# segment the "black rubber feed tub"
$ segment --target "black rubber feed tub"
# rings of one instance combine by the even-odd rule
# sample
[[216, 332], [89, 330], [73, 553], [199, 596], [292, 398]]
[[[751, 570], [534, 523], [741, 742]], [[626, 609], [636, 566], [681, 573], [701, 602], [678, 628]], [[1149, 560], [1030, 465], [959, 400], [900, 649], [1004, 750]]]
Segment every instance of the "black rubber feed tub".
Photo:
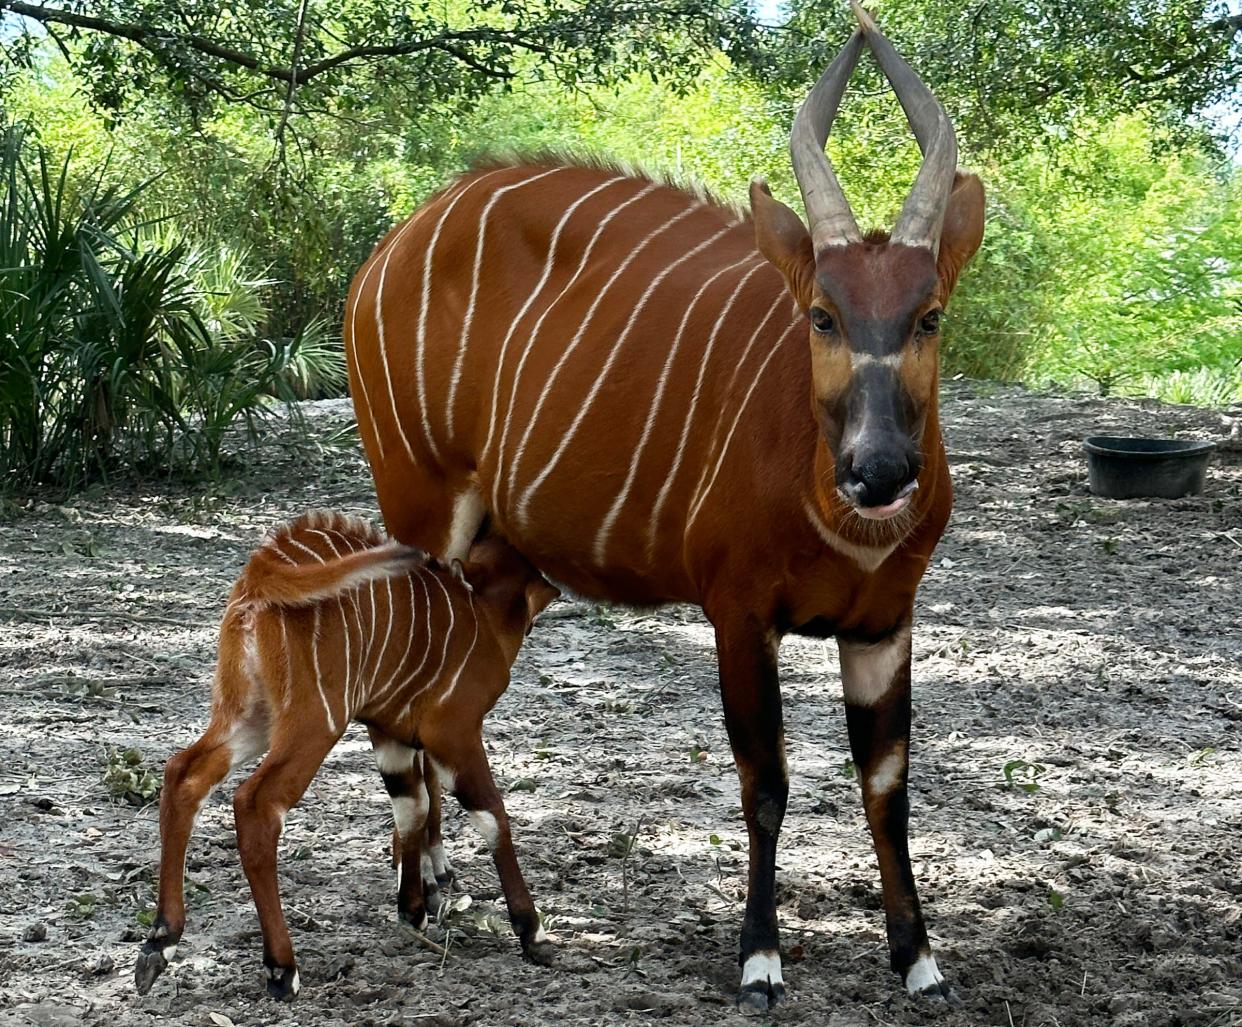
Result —
[[1084, 446], [1087, 455], [1090, 490], [1096, 495], [1117, 499], [1147, 497], [1176, 498], [1200, 493], [1203, 489], [1207, 463], [1214, 446], [1211, 441], [1126, 437], [1092, 436], [1085, 439]]

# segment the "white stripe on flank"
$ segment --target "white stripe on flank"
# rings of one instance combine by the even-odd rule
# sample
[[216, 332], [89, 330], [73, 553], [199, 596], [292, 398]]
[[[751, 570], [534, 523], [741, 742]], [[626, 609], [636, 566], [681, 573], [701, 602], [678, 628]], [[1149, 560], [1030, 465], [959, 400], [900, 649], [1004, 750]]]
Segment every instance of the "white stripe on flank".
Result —
[[632, 456], [626, 479], [615, 501], [603, 520], [596, 539], [594, 551], [597, 564], [605, 562], [608, 539], [633, 485], [643, 453], [649, 441], [683, 336], [692, 313], [699, 300], [710, 286], [723, 275], [755, 259], [756, 255], [753, 251], [740, 260], [719, 270], [702, 284], [686, 308], [658, 379], [655, 397], [649, 410], [641, 436]]
[[[541, 313], [532, 329], [515, 369], [500, 440], [493, 485], [493, 510], [499, 505], [500, 484], [504, 466], [511, 418], [515, 407], [519, 382], [527, 360], [533, 349], [535, 341], [544, 322], [556, 305], [572, 288], [587, 266], [596, 244], [607, 226], [615, 217], [628, 207], [644, 198], [657, 189], [656, 184], [651, 183], [613, 209], [601, 220], [584, 251], [576, 268], [560, 292]], [[512, 492], [516, 476], [515, 468], [509, 475], [508, 488]]]
[[534, 183], [546, 177], [570, 169], [564, 165], [498, 189], [494, 191], [483, 208], [478, 228], [470, 295], [463, 321], [456, 359], [451, 374], [445, 406], [447, 417], [447, 436], [451, 440], [455, 434], [455, 399], [460, 382], [479, 291], [481, 267], [488, 219], [497, 202], [506, 193]]
[[790, 324], [778, 341], [772, 348], [756, 372], [752, 382], [736, 412], [733, 422], [720, 450], [717, 461], [710, 478], [698, 496], [692, 507], [682, 536], [688, 536], [700, 509], [713, 487], [723, 463], [731, 441], [748, 403], [771, 360], [778, 353], [785, 338], [799, 325], [801, 317]]
[[268, 549], [290, 564], [296, 565], [297, 561], [284, 552], [280, 547], [278, 540], [273, 539], [267, 546]]
[[752, 276], [768, 264], [763, 260], [743, 276], [723, 308], [713, 328], [700, 361], [696, 382], [682, 427], [676, 454], [652, 509], [648, 524], [647, 556], [649, 560], [653, 557], [658, 525], [662, 510], [680, 470], [684, 457], [689, 436], [716, 340], [738, 297]]
[[[741, 373], [759, 336], [784, 300], [784, 293], [782, 289], [777, 295], [769, 309], [752, 334], [735, 365], [727, 385], [719, 393], [721, 403], [711, 435], [711, 443], [703, 460], [703, 467], [692, 495], [690, 507], [697, 508], [708, 472], [708, 465], [714, 453], [723, 420], [728, 412], [727, 403], [734, 395], [734, 391]], [[776, 345], [780, 345], [795, 325], [791, 325], [777, 338]]]
[[892, 553], [900, 543], [896, 542], [882, 547], [862, 546], [848, 541], [826, 526], [811, 499], [804, 496], [803, 503], [805, 512], [811, 524], [823, 542], [830, 548], [851, 560], [862, 570], [872, 574]]
[[[700, 209], [703, 205], [696, 203], [684, 209], [664, 224], [648, 233], [630, 252], [596, 294], [583, 320], [572, 339], [545, 380], [544, 386], [514, 455], [510, 477], [510, 489], [514, 485], [525, 449], [538, 422], [540, 414], [551, 393], [556, 380], [585, 335], [596, 312], [611, 288], [651, 242]], [[520, 522], [525, 519], [526, 509], [533, 492], [546, 478], [549, 471], [564, 450], [569, 434], [563, 435], [554, 458], [548, 462], [532, 484], [526, 488], [517, 502], [513, 513], [515, 521]]]
[[474, 606], [472, 594], [469, 598], [470, 608], [474, 622], [474, 634], [470, 645], [464, 657], [458, 666], [448, 687], [439, 697], [438, 702], [442, 704], [447, 701], [455, 689], [463, 671], [466, 667], [477, 643], [479, 632], [479, 618]]
[[[376, 249], [363, 269], [359, 273], [358, 289], [349, 320], [350, 329], [345, 343], [352, 352], [354, 364], [358, 369], [358, 379], [361, 389], [363, 402], [368, 418], [375, 429], [374, 433], [380, 457], [384, 456], [383, 437], [376, 426], [366, 378], [357, 359], [356, 329], [358, 308], [367, 283], [382, 256], [385, 260], [385, 266], [389, 256], [409, 230], [422, 219], [429, 207], [425, 206], [413, 213], [390, 239], [387, 245]], [[450, 187], [444, 194], [443, 199], [451, 194], [454, 187]]]
[[312, 642], [312, 661], [316, 686], [324, 708], [330, 730], [335, 734], [338, 730], [336, 722], [323, 688], [318, 652], [318, 646], [321, 628], [320, 621], [320, 606], [316, 605], [313, 609]]
[[[571, 443], [608, 376], [621, 350], [654, 292], [675, 269], [698, 255], [730, 231], [729, 226], [721, 229], [664, 267], [649, 283], [633, 307], [623, 329], [611, 347], [609, 353], [569, 427], [563, 435], [557, 447], [538, 475], [525, 491], [517, 507], [517, 518], [523, 518], [531, 498], [557, 465]], [[570, 347], [574, 347], [585, 331], [591, 319], [592, 308]], [[668, 223], [665, 228], [671, 227], [697, 208], [691, 207]], [[632, 254], [617, 272], [618, 276], [633, 258]], [[608, 288], [611, 283], [606, 284], [600, 295]]]
[[292, 656], [288, 638], [286, 615], [282, 611], [279, 615], [282, 638], [282, 650], [286, 665], [286, 674], [281, 706], [287, 710], [292, 700], [293, 683]]
[[510, 322], [509, 327], [499, 351], [496, 364], [496, 376], [492, 391], [492, 405], [487, 435], [480, 457], [480, 463], [490, 453], [497, 423], [498, 405], [502, 373], [510, 343], [518, 326], [546, 284], [552, 272], [561, 234], [570, 217], [581, 205], [601, 191], [618, 182], [625, 181], [626, 176], [618, 176], [610, 179], [590, 190], [568, 207], [557, 224], [550, 239], [548, 253], [541, 276], [521, 308]]
[[[388, 397], [394, 424], [402, 444], [411, 463], [416, 463], [413, 450], [405, 431], [397, 408], [391, 372], [387, 354], [385, 329], [383, 315], [383, 294], [387, 271], [394, 247], [388, 250], [384, 258], [379, 278], [375, 303], [375, 312], [379, 358], [382, 364]], [[381, 433], [377, 430], [375, 434], [378, 438]]]
[[[366, 672], [366, 664], [371, 663], [371, 653], [375, 652], [375, 626], [379, 621], [375, 608], [375, 578], [366, 583], [366, 593], [370, 607], [369, 615], [365, 618], [370, 622], [371, 629], [366, 641], [366, 653], [358, 667], [359, 702], [364, 702], [370, 678]], [[361, 635], [361, 625], [359, 625], [359, 635]]]
[[[343, 599], [338, 597], [337, 604], [341, 617], [345, 653], [343, 699], [343, 719], [346, 724], [350, 721], [352, 714], [352, 705], [350, 700], [351, 686], [351, 649], [349, 627]], [[307, 533], [320, 535], [331, 550], [335, 558], [340, 559], [341, 553], [327, 532], [316, 529], [312, 529]], [[359, 633], [361, 639], [361, 624], [359, 624]]]
[[441, 232], [449, 216], [458, 203], [472, 188], [498, 173], [513, 169], [499, 168], [475, 178], [457, 193], [446, 207], [437, 224], [429, 241], [423, 262], [422, 287], [419, 318], [417, 324], [415, 358], [415, 374], [424, 436], [432, 456], [437, 462], [441, 462], [441, 455], [432, 436], [428, 407], [424, 366], [426, 331], [434, 253]]

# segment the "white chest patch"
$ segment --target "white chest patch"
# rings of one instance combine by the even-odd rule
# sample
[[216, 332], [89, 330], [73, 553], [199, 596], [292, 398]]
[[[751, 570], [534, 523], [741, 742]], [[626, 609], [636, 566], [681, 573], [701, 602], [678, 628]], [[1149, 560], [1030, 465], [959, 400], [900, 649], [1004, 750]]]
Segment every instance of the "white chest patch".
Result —
[[804, 509], [810, 522], [821, 539], [829, 548], [853, 561], [860, 569], [867, 573], [872, 573], [884, 563], [897, 547], [899, 543], [876, 547], [859, 545], [844, 539], [825, 524], [810, 499], [806, 498], [804, 502]]

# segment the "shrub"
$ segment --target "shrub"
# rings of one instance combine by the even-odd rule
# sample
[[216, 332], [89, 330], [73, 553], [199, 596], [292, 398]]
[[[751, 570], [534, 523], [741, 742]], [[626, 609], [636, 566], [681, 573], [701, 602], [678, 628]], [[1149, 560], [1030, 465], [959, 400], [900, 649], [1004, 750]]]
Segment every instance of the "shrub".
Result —
[[83, 188], [70, 185], [71, 154], [54, 168], [45, 150], [30, 143], [20, 125], [0, 126], [0, 435], [0, 482], [8, 491], [46, 482], [69, 490], [122, 469], [219, 473], [225, 433], [237, 423], [252, 441], [274, 398], [294, 399], [290, 376], [298, 363], [302, 337], [279, 343], [261, 342], [252, 334], [264, 310], [259, 292], [265, 281], [245, 275], [244, 253], [204, 254], [136, 219], [135, 208], [145, 186], [123, 191], [105, 185], [106, 162]]

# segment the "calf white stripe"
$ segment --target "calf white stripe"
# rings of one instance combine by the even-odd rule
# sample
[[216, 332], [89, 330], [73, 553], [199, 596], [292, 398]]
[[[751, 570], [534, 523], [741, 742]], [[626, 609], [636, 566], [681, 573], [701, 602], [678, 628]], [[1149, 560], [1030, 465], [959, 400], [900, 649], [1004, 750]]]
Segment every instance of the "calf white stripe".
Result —
[[[514, 372], [505, 418], [500, 438], [493, 491], [493, 508], [499, 506], [500, 486], [508, 440], [508, 435], [522, 373], [543, 323], [557, 304], [570, 290], [586, 268], [596, 245], [608, 224], [625, 209], [652, 193], [657, 187], [653, 182], [616, 207], [600, 221], [575, 270], [554, 300], [544, 308], [532, 329]], [[516, 460], [508, 479], [508, 489], [512, 491], [516, 478]]]
[[692, 507], [684, 532], [687, 536], [705, 500], [713, 487], [723, 463], [731, 441], [750, 399], [769, 364], [779, 351], [784, 340], [800, 322], [795, 320], [782, 335], [776, 345], [772, 346], [767, 356], [757, 371], [751, 384], [738, 408], [732, 424], [722, 446], [710, 479], [700, 493]]
[[742, 277], [723, 309], [709, 336], [705, 350], [701, 358], [695, 386], [683, 425], [674, 460], [654, 505], [648, 524], [647, 554], [649, 559], [653, 556], [658, 525], [661, 513], [681, 466], [685, 454], [687, 441], [694, 421], [695, 412], [701, 395], [704, 381], [716, 340], [738, 297], [752, 276], [768, 264], [765, 260], [760, 262]]
[[[406, 648], [401, 659], [394, 668], [385, 685], [372, 696], [372, 704], [385, 700], [379, 709], [383, 709], [394, 696], [389, 695], [396, 686], [398, 678], [406, 669], [418, 621], [418, 608], [415, 601], [414, 582], [416, 578], [422, 591], [426, 610], [425, 618], [428, 625], [428, 635], [427, 646], [429, 643], [431, 615], [430, 596], [420, 571], [414, 571], [408, 578], [410, 594], [410, 612], [409, 631]], [[426, 648], [423, 659], [425, 660]]]
[[481, 266], [484, 249], [488, 218], [499, 199], [507, 193], [539, 181], [549, 176], [570, 169], [564, 165], [500, 188], [493, 192], [483, 209], [479, 222], [473, 268], [471, 291], [463, 321], [456, 357], [451, 375], [445, 406], [447, 418], [447, 435], [451, 440], [455, 435], [455, 400], [461, 377], [479, 291]]
[[[577, 331], [548, 376], [519, 445], [515, 451], [510, 478], [515, 481], [525, 448], [537, 424], [539, 417], [556, 381], [569, 358], [579, 345], [600, 305], [610, 289], [646, 247], [657, 238], [701, 208], [702, 204], [696, 204], [684, 209], [667, 222], [646, 235], [618, 266], [597, 293]], [[518, 501], [515, 516], [519, 522], [525, 519], [526, 511], [531, 495], [546, 478], [548, 473], [558, 460], [573, 432], [572, 427], [563, 437], [553, 457], [524, 492]], [[573, 425], [580, 423], [581, 410]]]
[[480, 462], [490, 454], [496, 427], [502, 374], [510, 343], [518, 326], [546, 284], [554, 268], [561, 233], [572, 214], [585, 202], [603, 190], [619, 182], [627, 180], [625, 176], [617, 176], [606, 181], [586, 193], [567, 208], [555, 227], [550, 240], [547, 258], [540, 278], [520, 309], [510, 322], [509, 327], [498, 354], [495, 380], [492, 392], [492, 403], [487, 436], [482, 450]]
[[475, 178], [456, 194], [446, 208], [438, 221], [431, 237], [424, 257], [420, 311], [417, 324], [415, 358], [415, 371], [424, 438], [433, 457], [437, 462], [441, 462], [441, 456], [433, 438], [429, 417], [424, 367], [426, 328], [435, 248], [444, 225], [457, 204], [471, 189], [507, 168], [499, 168]]
[[376, 685], [383, 670], [384, 661], [395, 616], [394, 600], [391, 583], [391, 578], [384, 578], [387, 598], [387, 618], [386, 629], [381, 647], [371, 677], [368, 700], [374, 694]]
[[457, 686], [461, 676], [468, 663], [478, 641], [479, 629], [479, 619], [471, 596], [470, 601], [470, 608], [474, 622], [474, 633], [469, 647], [458, 667], [448, 687], [439, 698], [438, 703], [443, 704], [448, 700]]
[[[532, 496], [552, 472], [572, 441], [609, 374], [621, 350], [655, 290], [677, 268], [702, 252], [730, 231], [729, 226], [721, 229], [669, 264], [651, 280], [631, 311], [624, 328], [612, 346], [604, 363], [568, 429], [563, 435], [558, 446], [539, 474], [526, 489], [517, 511], [519, 519], [523, 517]], [[587, 318], [570, 348], [583, 336], [594, 310], [588, 312]], [[697, 209], [693, 206], [669, 223], [668, 228]]]
[[444, 643], [440, 658], [435, 670], [428, 678], [427, 683], [413, 694], [403, 710], [402, 716], [407, 715], [412, 706], [414, 699], [439, 679], [447, 660], [448, 652], [453, 635], [455, 620], [455, 614], [451, 597], [438, 576], [432, 575], [433, 579], [444, 594], [449, 618], [448, 625], [444, 632]]
[[658, 415], [670, 376], [670, 372], [678, 352], [686, 328], [695, 306], [708, 288], [723, 275], [755, 259], [756, 255], [753, 251], [740, 260], [719, 270], [702, 284], [686, 308], [659, 376], [654, 399], [650, 408], [638, 443], [632, 456], [626, 479], [612, 506], [603, 519], [595, 543], [594, 552], [597, 563], [605, 563], [608, 540], [616, 521], [627, 500], [636, 477], [641, 458], [650, 439], [655, 421]]
[[287, 709], [291, 703], [293, 684], [292, 653], [289, 645], [287, 627], [287, 617], [281, 613], [280, 620], [282, 639], [282, 651], [285, 657], [286, 673], [282, 698], [282, 707]]
[[312, 661], [316, 684], [325, 712], [330, 730], [335, 734], [338, 730], [336, 722], [323, 688], [318, 652], [318, 644], [320, 636], [320, 605], [316, 604], [313, 609], [312, 644]]

